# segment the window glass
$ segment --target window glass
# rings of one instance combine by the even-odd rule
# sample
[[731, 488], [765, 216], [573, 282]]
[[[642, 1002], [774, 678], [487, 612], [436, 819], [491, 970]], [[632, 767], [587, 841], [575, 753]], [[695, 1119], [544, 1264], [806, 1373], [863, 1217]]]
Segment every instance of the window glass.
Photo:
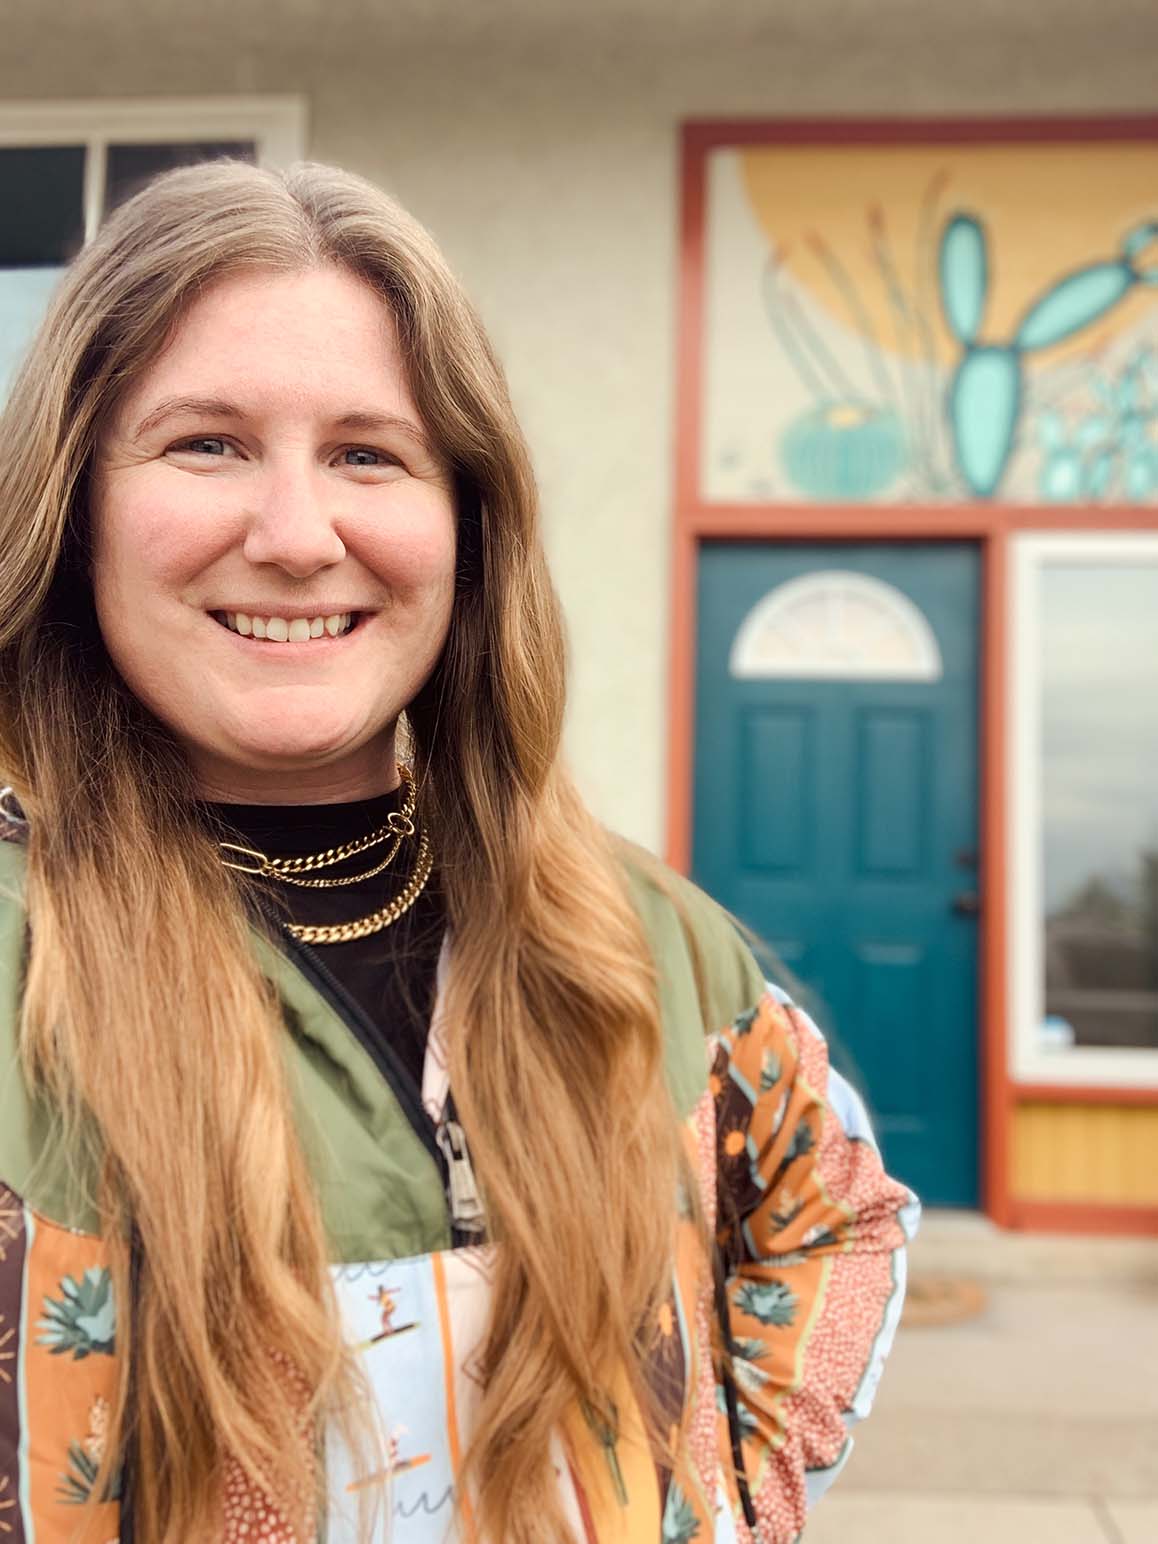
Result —
[[85, 146], [0, 146], [0, 208], [4, 213], [0, 225], [0, 269], [19, 268], [58, 267], [69, 260], [82, 245], [84, 228], [83, 201]]
[[5, 397], [20, 362], [45, 311], [50, 294], [60, 276], [60, 270], [53, 268], [0, 269], [0, 406]]
[[256, 147], [253, 141], [221, 141], [217, 142], [203, 142], [110, 144], [107, 151], [105, 208], [110, 210], [131, 196], [152, 177], [166, 170], [219, 158], [241, 159], [251, 162], [256, 161]]
[[1076, 563], [1046, 561], [1041, 570], [1042, 804], [1044, 827], [1044, 947], [1047, 1044], [1116, 1047], [1158, 1047], [1158, 560], [1117, 563], [1105, 560]]

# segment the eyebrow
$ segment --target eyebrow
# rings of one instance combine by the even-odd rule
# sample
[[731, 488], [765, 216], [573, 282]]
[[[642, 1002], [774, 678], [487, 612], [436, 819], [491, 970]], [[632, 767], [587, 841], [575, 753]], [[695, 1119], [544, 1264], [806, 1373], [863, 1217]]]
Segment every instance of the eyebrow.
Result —
[[219, 418], [239, 419], [244, 416], [238, 407], [222, 399], [185, 397], [173, 397], [164, 399], [140, 420], [132, 436], [137, 440], [171, 417], [182, 416], [201, 416]]
[[[171, 418], [182, 416], [204, 417], [237, 421], [247, 417], [242, 408], [223, 398], [173, 397], [164, 399], [147, 414], [136, 427], [132, 438], [138, 440]], [[425, 431], [416, 421], [402, 416], [355, 409], [333, 420], [334, 427], [365, 432], [400, 431], [412, 438], [432, 457], [435, 452]]]

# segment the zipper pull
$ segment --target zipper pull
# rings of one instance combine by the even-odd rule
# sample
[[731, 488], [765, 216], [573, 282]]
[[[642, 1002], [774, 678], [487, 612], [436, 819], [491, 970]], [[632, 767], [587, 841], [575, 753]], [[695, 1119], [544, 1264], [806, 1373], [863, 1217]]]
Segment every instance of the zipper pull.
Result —
[[586, 1399], [582, 1404], [582, 1411], [589, 1427], [604, 1451], [617, 1501], [621, 1507], [627, 1507], [629, 1498], [617, 1451], [618, 1425], [618, 1411], [613, 1401], [607, 1401], [608, 1419], [602, 1417]]
[[457, 1121], [445, 1119], [437, 1129], [437, 1141], [448, 1165], [448, 1197], [453, 1231], [475, 1237], [485, 1233], [485, 1214], [475, 1178], [464, 1133]]

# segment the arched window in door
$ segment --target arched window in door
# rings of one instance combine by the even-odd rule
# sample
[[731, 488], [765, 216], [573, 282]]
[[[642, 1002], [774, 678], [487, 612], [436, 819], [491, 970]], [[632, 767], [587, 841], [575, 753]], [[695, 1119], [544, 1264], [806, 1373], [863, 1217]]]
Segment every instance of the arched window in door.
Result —
[[904, 681], [936, 681], [943, 675], [942, 657], [935, 635], [922, 611], [897, 588], [880, 580], [851, 571], [823, 569], [783, 583], [764, 595], [746, 615], [735, 636], [729, 656], [729, 673], [736, 678], [878, 679]]

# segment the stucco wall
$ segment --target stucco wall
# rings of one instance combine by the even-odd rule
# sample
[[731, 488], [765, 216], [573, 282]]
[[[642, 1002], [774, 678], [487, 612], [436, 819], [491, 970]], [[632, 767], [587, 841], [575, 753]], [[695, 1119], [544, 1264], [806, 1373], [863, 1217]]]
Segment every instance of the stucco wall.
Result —
[[179, 6], [167, 0], [77, 0], [45, 6], [0, 0], [0, 100], [299, 91], [309, 99], [311, 156], [356, 168], [390, 188], [434, 229], [490, 325], [506, 364], [541, 476], [549, 549], [569, 620], [574, 663], [568, 746], [581, 784], [601, 816], [632, 837], [658, 848], [663, 830], [674, 359], [678, 122], [689, 117], [784, 114], [1103, 112], [1154, 110], [1158, 9], [1150, 0], [971, 0], [771, 0], [728, 7], [640, 0], [583, 7], [499, 4], [484, 7], [293, 0]]

